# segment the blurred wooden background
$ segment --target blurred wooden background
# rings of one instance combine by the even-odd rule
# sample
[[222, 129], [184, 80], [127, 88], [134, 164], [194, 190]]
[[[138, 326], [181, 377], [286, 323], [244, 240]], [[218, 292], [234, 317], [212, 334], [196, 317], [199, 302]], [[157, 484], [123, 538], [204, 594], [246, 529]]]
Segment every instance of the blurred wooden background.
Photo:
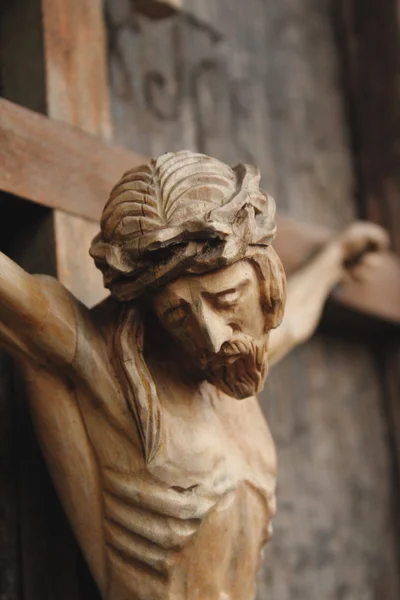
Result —
[[[141, 15], [130, 0], [106, 0], [102, 15], [77, 13], [77, 21], [66, 26], [62, 19], [52, 27], [40, 15], [63, 14], [61, 4], [47, 0], [5, 0], [1, 12], [0, 62], [2, 94], [10, 100], [102, 136], [146, 156], [183, 148], [197, 149], [231, 163], [246, 161], [260, 165], [264, 188], [275, 196], [279, 208], [302, 220], [339, 229], [361, 215], [381, 223], [390, 229], [395, 249], [400, 250], [399, 111], [398, 69], [399, 25], [396, 0], [278, 0], [184, 0], [177, 14], [159, 22]], [[367, 321], [361, 337], [344, 324], [322, 328], [314, 338], [273, 369], [261, 401], [277, 444], [280, 468], [277, 517], [274, 538], [265, 553], [257, 600], [399, 600], [400, 596], [399, 450], [400, 444], [399, 374], [400, 368], [398, 332], [371, 333]], [[0, 600], [95, 600], [97, 595], [47, 477], [8, 357], [1, 358], [0, 370]], [[96, 226], [82, 219], [20, 201], [9, 214], [6, 196], [0, 197], [2, 246], [28, 268], [56, 274], [88, 303], [100, 279], [89, 263], [80, 264]], [[62, 51], [62, 36], [77, 34], [78, 24], [86, 19], [86, 35], [90, 36], [90, 24], [105, 15], [111, 110], [99, 103], [93, 118], [93, 100], [79, 96], [68, 103], [68, 90], [57, 83], [61, 61], [69, 59]], [[58, 60], [42, 60], [51, 47]], [[38, 247], [25, 245], [20, 240], [38, 240]]]

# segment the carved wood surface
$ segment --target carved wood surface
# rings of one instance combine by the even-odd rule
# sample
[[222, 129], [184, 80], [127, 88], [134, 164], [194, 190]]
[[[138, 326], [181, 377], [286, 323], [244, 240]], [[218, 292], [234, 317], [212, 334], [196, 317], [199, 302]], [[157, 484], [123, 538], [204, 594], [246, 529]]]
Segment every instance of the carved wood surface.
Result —
[[[339, 80], [338, 56], [327, 2], [265, 3], [254, 1], [250, 3], [202, 5], [203, 22], [193, 22], [187, 15], [153, 27], [124, 13], [123, 3], [108, 2], [112, 99], [116, 141], [151, 154], [189, 145], [230, 161], [252, 159], [259, 163], [268, 186], [277, 198], [278, 207], [289, 209], [293, 216], [330, 227], [341, 227], [354, 216], [352, 159]], [[389, 447], [386, 438], [387, 417], [384, 412], [372, 354], [360, 344], [317, 337], [274, 370], [263, 403], [277, 438], [281, 477], [279, 490], [280, 510], [276, 521], [275, 537], [267, 553], [260, 581], [259, 598], [308, 599], [316, 593], [322, 597], [347, 597], [398, 598], [395, 539], [389, 525], [393, 518], [391, 503], [393, 488]]]
[[[93, 240], [90, 252], [113, 296], [90, 312], [53, 278], [33, 277], [1, 253], [0, 258], [0, 341], [22, 364], [35, 429], [58, 494], [103, 598], [117, 600], [133, 595], [142, 600], [172, 598], [245, 600], [254, 596], [261, 549], [270, 536], [270, 522], [275, 513], [276, 456], [273, 441], [254, 395], [262, 391], [269, 365], [312, 334], [329, 290], [343, 275], [347, 258], [363, 255], [373, 243], [379, 251], [387, 246], [386, 234], [374, 225], [356, 224], [326, 246], [308, 265], [289, 279], [285, 316], [281, 325], [285, 300], [285, 277], [280, 260], [273, 249], [275, 202], [259, 190], [260, 173], [256, 167], [239, 165], [233, 169], [215, 159], [196, 153], [186, 151], [166, 154], [125, 174], [113, 189], [102, 213], [100, 233]], [[62, 584], [63, 594], [76, 595], [70, 552], [61, 534], [56, 502], [46, 514], [58, 542], [50, 535], [39, 556], [55, 550], [46, 562], [61, 561], [68, 568], [56, 577], [43, 579], [40, 569], [46, 564], [29, 560], [29, 544], [23, 544], [24, 579], [28, 587], [28, 597], [36, 598], [40, 586], [45, 597]], [[40, 268], [41, 253], [33, 250], [42, 237], [35, 228], [27, 257], [14, 236], [9, 249], [21, 264]], [[23, 456], [22, 507], [33, 508], [29, 493], [37, 483], [40, 469], [25, 470], [35, 455], [35, 443], [28, 457]], [[44, 527], [39, 511], [35, 519], [31, 511], [24, 521], [29, 538]], [[52, 220], [46, 219], [41, 233], [51, 232]], [[211, 557], [218, 568], [207, 569]], [[39, 478], [46, 497], [46, 479]], [[275, 336], [268, 333], [280, 325]]]
[[[273, 417], [281, 429], [280, 444], [287, 447], [283, 457], [284, 463], [283, 468], [290, 463], [298, 467], [288, 471], [287, 479], [283, 481], [288, 499], [298, 498], [299, 490], [304, 484], [303, 472], [300, 467], [306, 456], [311, 457], [311, 463], [314, 468], [325, 467], [328, 460], [331, 475], [331, 481], [321, 480], [316, 476], [314, 481], [310, 475], [310, 485], [307, 489], [306, 501], [300, 499], [295, 507], [283, 504], [284, 518], [287, 522], [282, 525], [279, 533], [283, 540], [280, 549], [276, 550], [280, 563], [276, 568], [276, 577], [283, 577], [289, 568], [295, 574], [281, 594], [287, 593], [289, 598], [296, 593], [300, 597], [308, 597], [313, 587], [311, 572], [318, 568], [322, 576], [326, 576], [325, 584], [329, 594], [335, 585], [339, 593], [344, 594], [353, 592], [359, 586], [356, 591], [367, 590], [366, 575], [359, 548], [367, 546], [370, 539], [376, 535], [377, 543], [373, 549], [379, 554], [379, 547], [386, 549], [377, 568], [376, 554], [370, 554], [363, 558], [374, 565], [368, 583], [376, 593], [381, 593], [385, 597], [396, 597], [395, 592], [390, 596], [396, 585], [395, 578], [385, 544], [389, 539], [389, 547], [392, 541], [384, 526], [391, 508], [386, 511], [385, 504], [389, 496], [388, 487], [389, 483], [387, 450], [383, 442], [385, 425], [384, 418], [380, 412], [377, 400], [379, 393], [371, 375], [365, 379], [365, 372], [372, 363], [364, 350], [356, 359], [354, 348], [337, 343], [326, 344], [315, 342], [308, 350], [297, 354], [297, 365], [293, 360], [291, 370], [283, 371], [283, 375], [298, 380], [302, 396], [288, 399], [291, 391], [284, 387], [275, 392], [276, 402], [283, 401], [283, 406], [278, 407], [281, 412]], [[304, 24], [301, 25], [299, 34], [299, 23], [295, 15], [290, 16], [290, 11], [286, 5], [280, 10], [285, 11], [286, 26], [293, 37], [284, 38], [283, 48], [288, 43], [288, 55], [284, 57], [288, 62], [283, 64], [298, 66], [298, 57], [294, 55], [292, 44], [296, 46], [296, 55], [304, 42], [301, 32], [304, 36]], [[304, 165], [301, 159], [293, 155], [288, 162], [278, 168], [277, 179], [283, 190], [282, 196], [290, 199], [295, 206], [296, 190], [285, 188], [287, 171], [294, 167], [295, 173], [294, 179], [298, 184], [304, 183]], [[331, 387], [336, 386], [339, 399], [331, 397], [330, 414], [321, 412], [321, 402], [328, 400], [330, 391], [327, 382], [322, 382], [314, 367], [311, 368], [311, 360], [315, 364], [316, 357], [328, 354], [331, 364]], [[350, 545], [350, 549], [355, 553], [359, 552], [360, 561], [356, 572], [346, 572], [346, 565], [340, 564], [336, 570], [343, 579], [338, 583], [329, 583], [329, 576], [333, 580], [331, 556], [335, 556], [336, 564], [346, 543]], [[373, 452], [371, 442], [363, 436], [364, 423], [359, 421], [359, 408], [352, 400], [356, 391], [364, 387], [369, 384], [369, 393], [362, 398], [367, 400], [365, 407], [365, 427], [373, 427], [375, 443], [374, 448], [378, 447], [378, 452]], [[356, 521], [353, 531], [360, 536], [360, 531], [364, 528], [363, 535], [350, 541], [345, 532], [351, 529], [351, 521], [340, 521], [344, 502], [349, 508], [354, 497], [354, 512], [362, 506], [366, 513], [356, 514]], [[195, 117], [198, 144], [204, 144], [214, 134], [210, 127], [205, 133], [202, 128], [207, 115], [211, 116], [212, 108], [205, 109], [202, 104], [203, 122]], [[343, 426], [344, 413], [350, 425], [348, 427], [349, 435], [345, 437], [343, 451], [332, 468], [330, 460], [334, 454], [334, 448], [343, 443], [342, 427], [333, 428], [331, 423], [327, 424], [328, 419]], [[304, 193], [303, 200], [304, 206], [308, 205], [311, 212], [318, 207], [317, 194], [311, 194], [311, 199]], [[365, 527], [367, 513], [371, 506], [377, 507], [377, 518], [372, 526]], [[332, 499], [332, 480], [341, 485], [335, 486], [341, 493], [342, 506], [336, 505]], [[362, 473], [366, 478], [361, 480], [361, 488], [355, 484], [353, 489], [349, 490], [349, 483], [354, 472]], [[337, 382], [351, 379], [350, 367], [358, 366], [359, 380], [337, 386]], [[341, 192], [346, 192], [339, 206], [348, 206], [350, 195], [350, 183], [346, 180]], [[229, 153], [233, 144], [228, 149], [227, 132], [212, 143], [220, 144], [223, 152]], [[315, 66], [316, 57], [307, 44], [303, 56], [300, 52], [301, 61], [312, 56], [311, 64]], [[313, 450], [323, 437], [330, 442], [322, 447], [321, 455], [313, 456]], [[332, 515], [333, 511], [335, 517], [334, 523], [336, 527], [334, 531], [326, 531], [327, 515]], [[371, 454], [366, 457], [367, 465], [360, 463], [356, 455], [371, 448]], [[297, 128], [295, 117], [287, 134], [289, 142]], [[376, 481], [381, 481], [380, 497], [373, 496], [373, 484], [376, 485]], [[315, 535], [312, 540], [313, 544], [317, 540], [317, 549], [305, 545], [304, 540], [310, 541], [310, 529]], [[159, 89], [160, 78], [156, 76], [150, 79], [153, 91]], [[294, 107], [284, 96], [283, 101], [289, 115], [293, 115]], [[308, 513], [310, 496], [318, 500], [313, 507], [312, 518]], [[304, 374], [307, 363], [307, 352], [310, 352], [310, 375], [308, 379]], [[334, 191], [329, 190], [326, 203], [333, 203], [337, 199]], [[250, 6], [249, 14], [255, 9], [258, 15], [266, 15], [258, 3], [256, 7]], [[334, 91], [333, 97], [338, 98], [337, 88], [329, 81], [327, 87], [328, 91]], [[340, 545], [332, 549], [328, 543], [336, 536]], [[318, 187], [318, 177], [312, 172], [308, 179]], [[286, 117], [281, 117], [275, 127], [284, 128]], [[339, 137], [339, 147], [343, 142], [339, 130], [334, 132], [336, 143]], [[312, 90], [314, 77], [322, 75], [317, 64], [317, 72], [312, 74], [311, 85]], [[334, 54], [333, 46], [328, 35], [328, 53]], [[328, 378], [327, 365], [322, 363], [321, 372]], [[334, 213], [333, 207], [331, 216], [325, 220], [320, 212], [320, 221], [330, 222]], [[233, 30], [237, 25], [238, 14], [232, 16]], [[305, 517], [300, 521], [307, 524], [303, 528], [298, 526], [300, 513]], [[305, 131], [298, 131], [299, 139], [307, 139]], [[307, 389], [312, 391], [312, 400], [304, 400], [307, 395]], [[304, 565], [309, 568], [310, 577], [304, 577]], [[250, 136], [243, 128], [244, 141], [250, 141]], [[159, 125], [156, 121], [153, 133], [156, 139]], [[303, 408], [306, 401], [306, 416], [298, 408], [299, 404]], [[285, 544], [294, 540], [293, 549], [286, 548]], [[320, 555], [327, 557], [321, 566], [318, 562]], [[326, 49], [326, 40], [319, 39], [322, 49]], [[311, 436], [307, 442], [304, 437], [304, 433], [307, 429]], [[254, 125], [248, 129], [257, 137], [257, 131]], [[322, 23], [327, 23], [327, 13], [322, 13]], [[340, 216], [335, 216], [337, 226], [342, 224]], [[315, 444], [311, 446], [312, 432], [315, 433]], [[275, 578], [272, 585], [279, 589], [279, 584]], [[260, 595], [264, 598], [264, 591], [261, 581]], [[308, 96], [303, 91], [304, 95], [299, 98], [307, 101]], [[314, 156], [316, 152], [313, 147], [310, 152], [310, 156]], [[382, 528], [385, 532], [384, 536], [385, 542], [381, 540]], [[191, 24], [197, 32], [199, 24]], [[329, 158], [319, 158], [323, 162], [329, 162]], [[300, 578], [305, 580], [298, 589]], [[208, 86], [205, 87], [206, 106]], [[349, 445], [351, 435], [355, 441]], [[343, 464], [347, 464], [347, 470], [343, 471]], [[350, 455], [353, 463], [348, 465]], [[285, 157], [287, 146], [282, 152]], [[345, 409], [353, 406], [354, 411]], [[322, 427], [321, 422], [326, 425], [326, 430]], [[387, 582], [383, 580], [387, 574]], [[346, 368], [345, 360], [349, 361]], [[177, 117], [178, 122], [183, 117]], [[358, 433], [354, 437], [354, 430]], [[355, 507], [356, 499], [359, 501]], [[258, 141], [262, 145], [264, 141]], [[291, 594], [287, 592], [289, 587]]]

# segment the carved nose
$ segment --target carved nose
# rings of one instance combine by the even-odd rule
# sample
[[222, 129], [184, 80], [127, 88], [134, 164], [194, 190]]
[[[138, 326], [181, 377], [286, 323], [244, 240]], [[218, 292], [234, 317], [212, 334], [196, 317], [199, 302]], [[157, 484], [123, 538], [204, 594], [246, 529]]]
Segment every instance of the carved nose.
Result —
[[204, 344], [208, 353], [218, 353], [222, 345], [232, 337], [232, 329], [221, 316], [209, 308], [205, 307], [201, 312], [200, 319], [200, 324], [204, 339]]

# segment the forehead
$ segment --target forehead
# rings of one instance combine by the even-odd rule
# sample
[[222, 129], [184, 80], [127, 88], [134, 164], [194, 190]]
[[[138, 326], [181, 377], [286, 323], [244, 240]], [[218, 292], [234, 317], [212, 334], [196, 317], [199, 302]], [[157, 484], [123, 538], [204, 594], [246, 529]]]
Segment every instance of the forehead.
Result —
[[169, 284], [160, 292], [160, 296], [166, 296], [173, 297], [190, 302], [197, 296], [202, 293], [213, 294], [218, 294], [224, 291], [233, 290], [241, 286], [245, 282], [253, 283], [257, 284], [257, 278], [255, 270], [252, 264], [248, 260], [243, 260], [224, 268], [219, 269], [210, 273], [199, 275], [190, 275], [182, 277]]

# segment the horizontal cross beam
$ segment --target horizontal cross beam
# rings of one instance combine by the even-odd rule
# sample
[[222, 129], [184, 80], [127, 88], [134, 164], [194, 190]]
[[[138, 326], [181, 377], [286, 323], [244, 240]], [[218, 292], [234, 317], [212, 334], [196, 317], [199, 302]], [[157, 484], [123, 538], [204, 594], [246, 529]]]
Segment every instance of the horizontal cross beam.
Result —
[[[63, 123], [56, 122], [5, 100], [0, 98], [0, 189], [16, 196], [97, 222], [112, 186], [126, 170], [148, 161], [148, 158], [110, 144]], [[365, 314], [399, 325], [400, 321], [400, 260], [392, 253], [387, 253], [377, 265], [370, 268], [361, 281], [350, 281], [343, 284], [334, 294], [334, 299], [341, 304]], [[301, 223], [280, 214], [278, 218], [278, 236], [274, 245], [288, 273], [293, 272], [320, 248], [335, 233], [328, 229]]]

